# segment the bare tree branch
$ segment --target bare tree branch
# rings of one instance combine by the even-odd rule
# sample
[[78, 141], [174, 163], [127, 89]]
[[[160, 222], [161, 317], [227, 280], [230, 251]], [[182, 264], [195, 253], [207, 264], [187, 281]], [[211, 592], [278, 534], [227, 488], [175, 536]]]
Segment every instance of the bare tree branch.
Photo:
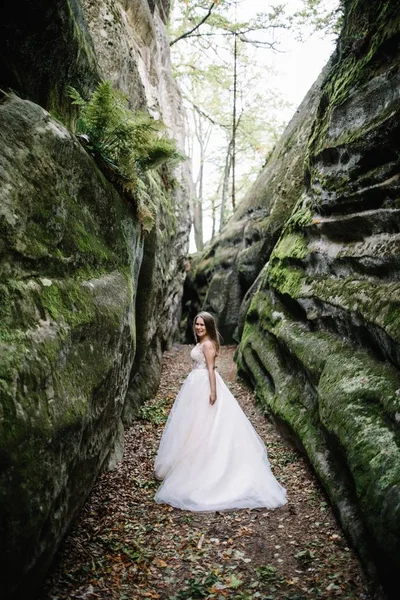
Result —
[[227, 130], [229, 129], [229, 125], [219, 122], [215, 120], [201, 109], [198, 105], [193, 102], [187, 94], [183, 94], [183, 95], [185, 99], [191, 106], [195, 112], [196, 112], [205, 119], [212, 123], [212, 125], [220, 127], [223, 129]]
[[192, 101], [191, 104], [194, 110], [200, 115], [204, 118], [209, 121], [214, 125], [218, 125], [222, 127], [224, 127], [224, 126], [218, 123], [208, 115], [199, 107], [194, 103]]
[[250, 39], [243, 35], [238, 34], [238, 38], [244, 43], [248, 43], [252, 45], [257, 48], [264, 48], [266, 47], [277, 52], [280, 52], [277, 47], [278, 43], [276, 42], [270, 42]]
[[[267, 47], [275, 51], [280, 52], [277, 48], [278, 42], [271, 42], [258, 40], [254, 40], [250, 39], [238, 32], [237, 35], [241, 42], [253, 44], [256, 47]], [[218, 32], [196, 33], [189, 33], [184, 37], [189, 38], [195, 37], [204, 39], [205, 37], [224, 36], [232, 36], [235, 32], [226, 31], [224, 32]]]
[[180, 40], [191, 36], [191, 34], [195, 31], [209, 18], [216, 3], [215, 0], [212, 0], [212, 2], [208, 10], [208, 11], [201, 21], [190, 30], [170, 42], [170, 46], [174, 45], [174, 44]]

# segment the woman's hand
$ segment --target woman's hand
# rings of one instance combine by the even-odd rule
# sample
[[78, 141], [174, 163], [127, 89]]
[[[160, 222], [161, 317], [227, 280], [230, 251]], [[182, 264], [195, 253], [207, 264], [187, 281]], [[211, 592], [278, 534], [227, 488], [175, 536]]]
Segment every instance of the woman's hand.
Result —
[[216, 394], [211, 393], [210, 396], [209, 400], [210, 404], [210, 405], [214, 405], [214, 402], [215, 404], [217, 397], [216, 399]]

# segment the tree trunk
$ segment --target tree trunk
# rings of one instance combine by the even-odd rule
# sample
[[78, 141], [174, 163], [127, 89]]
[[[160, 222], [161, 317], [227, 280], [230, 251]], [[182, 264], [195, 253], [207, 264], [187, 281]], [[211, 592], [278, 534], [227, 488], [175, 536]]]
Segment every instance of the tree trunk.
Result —
[[237, 36], [235, 32], [234, 37], [234, 63], [233, 86], [233, 103], [232, 126], [232, 156], [231, 160], [232, 164], [232, 191], [231, 195], [232, 201], [232, 208], [234, 212], [236, 205], [236, 184], [235, 180], [236, 154], [236, 133], [237, 125], [236, 121], [237, 105]]
[[220, 220], [219, 230], [220, 232], [226, 221], [226, 200], [228, 196], [229, 190], [229, 184], [232, 162], [232, 138], [228, 145], [225, 163], [223, 179], [222, 192], [220, 211]]
[[194, 201], [193, 214], [193, 221], [195, 237], [195, 242], [197, 251], [201, 251], [204, 247], [203, 234], [203, 204], [204, 200], [203, 196], [204, 184], [204, 168], [205, 156], [211, 133], [212, 124], [210, 122], [204, 132], [204, 118], [194, 107], [193, 114], [195, 129], [195, 134], [199, 145], [200, 161], [196, 182], [195, 183], [196, 197]]
[[216, 211], [215, 198], [216, 197], [212, 196], [211, 201], [211, 209], [212, 223], [212, 227], [211, 240], [213, 240], [215, 236], [216, 232]]
[[195, 243], [197, 251], [202, 251], [204, 247], [203, 236], [203, 217], [202, 204], [196, 196], [193, 201], [193, 223], [194, 229]]

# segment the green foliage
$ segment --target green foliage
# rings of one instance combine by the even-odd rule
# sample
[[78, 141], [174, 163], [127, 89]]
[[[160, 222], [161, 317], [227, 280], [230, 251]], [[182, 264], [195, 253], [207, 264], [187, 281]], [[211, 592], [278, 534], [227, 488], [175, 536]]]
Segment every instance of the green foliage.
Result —
[[174, 600], [193, 600], [197, 599], [208, 598], [210, 589], [218, 582], [220, 581], [218, 576], [213, 572], [211, 572], [204, 577], [198, 578], [191, 578], [185, 581], [186, 584], [184, 589], [178, 592], [178, 593], [174, 598]]
[[163, 424], [167, 419], [170, 406], [170, 401], [167, 399], [161, 399], [154, 403], [148, 403], [142, 406], [140, 409], [138, 417], [142, 420], [147, 421], [153, 424], [158, 425]]
[[315, 554], [311, 551], [309, 549], [305, 549], [307, 550], [300, 551], [294, 556], [300, 561], [302, 565], [308, 566], [315, 558]]
[[[171, 600], [194, 600], [206, 598], [208, 599], [215, 598], [228, 597], [234, 600], [252, 600], [261, 596], [259, 593], [251, 593], [251, 595], [246, 592], [236, 592], [237, 589], [242, 586], [243, 582], [233, 573], [228, 576], [217, 575], [217, 571], [210, 571], [209, 573], [191, 578], [185, 580], [184, 588], [179, 591]], [[227, 596], [227, 590], [229, 590], [229, 595]]]
[[138, 217], [145, 231], [150, 231], [154, 223], [154, 207], [148, 204], [149, 197], [146, 191], [148, 184], [148, 177], [146, 172], [161, 165], [182, 160], [183, 156], [177, 150], [175, 142], [166, 136], [163, 123], [152, 119], [148, 114], [141, 112], [134, 113], [129, 109], [127, 97], [118, 90], [114, 89], [110, 81], [103, 81], [96, 87], [89, 100], [84, 100], [76, 89], [68, 87], [68, 93], [74, 105], [78, 106], [79, 114], [75, 124], [75, 131], [87, 148], [95, 157], [106, 174], [134, 200]]
[[265, 583], [270, 583], [280, 581], [283, 579], [279, 575], [276, 568], [269, 564], [267, 564], [264, 566], [256, 568], [258, 574], [261, 581]]
[[342, 3], [338, 4], [327, 0], [303, 0], [300, 10], [295, 11], [292, 17], [291, 21], [297, 28], [297, 34], [302, 40], [302, 33], [301, 29], [306, 25], [313, 28], [314, 31], [324, 32], [329, 35], [334, 34], [335, 36], [339, 35], [343, 22], [343, 7]]

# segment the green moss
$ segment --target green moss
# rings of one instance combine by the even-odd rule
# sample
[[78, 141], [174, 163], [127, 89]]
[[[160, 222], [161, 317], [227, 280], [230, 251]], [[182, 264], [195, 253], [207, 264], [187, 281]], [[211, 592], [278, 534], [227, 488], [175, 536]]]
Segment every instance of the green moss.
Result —
[[87, 264], [100, 264], [106, 262], [113, 263], [117, 263], [118, 259], [115, 253], [104, 242], [101, 236], [98, 232], [86, 228], [84, 223], [76, 221], [73, 236], [74, 243], [78, 251], [81, 255], [81, 259]]
[[[349, 14], [345, 20], [346, 25], [341, 35], [339, 60], [335, 63], [325, 85], [324, 98], [327, 108], [321, 118], [318, 120], [311, 138], [308, 153], [307, 163], [311, 169], [310, 156], [317, 155], [325, 146], [325, 139], [332, 113], [336, 107], [343, 103], [356, 88], [370, 79], [376, 69], [378, 73], [380, 69], [380, 48], [389, 40], [400, 33], [400, 17], [394, 2], [370, 3], [363, 1], [363, 23], [360, 22], [360, 14], [354, 21]], [[356, 50], [358, 40], [366, 48], [361, 55]], [[355, 5], [351, 4], [351, 10], [359, 10]], [[351, 133], [348, 141], [352, 141]], [[384, 55], [381, 60], [386, 60]]]
[[12, 383], [15, 378], [17, 370], [21, 368], [25, 354], [27, 350], [27, 345], [23, 337], [20, 333], [8, 332], [1, 341], [0, 346], [0, 379], [6, 380]]
[[172, 187], [170, 186], [168, 177], [171, 173], [171, 166], [165, 164], [155, 170], [146, 174], [146, 196], [143, 200], [147, 205], [151, 205], [154, 215], [157, 214], [159, 223], [163, 224], [162, 229], [158, 228], [158, 234], [162, 242], [168, 243], [170, 239], [176, 235], [178, 230], [178, 218], [174, 202], [175, 196]]
[[95, 313], [95, 308], [92, 295], [79, 284], [70, 281], [60, 287], [58, 282], [53, 282], [50, 286], [43, 288], [40, 297], [40, 301], [51, 317], [56, 321], [62, 320], [73, 327], [85, 323], [92, 321]]
[[285, 229], [289, 230], [296, 230], [301, 229], [312, 223], [313, 214], [309, 206], [305, 207], [300, 207], [294, 210], [292, 214], [285, 227]]
[[345, 352], [338, 356], [333, 356], [327, 360], [319, 385], [319, 403], [321, 420], [326, 428], [338, 439], [345, 453], [347, 462], [353, 477], [356, 493], [370, 527], [381, 544], [390, 552], [396, 552], [397, 544], [395, 530], [398, 516], [391, 510], [382, 521], [380, 516], [388, 494], [400, 481], [400, 453], [395, 422], [395, 414], [399, 409], [399, 401], [396, 393], [400, 386], [400, 377], [391, 366], [373, 361], [363, 354]]
[[312, 285], [312, 290], [315, 296], [331, 304], [345, 308], [346, 310], [359, 313], [369, 322], [374, 323], [386, 330], [388, 334], [396, 340], [400, 339], [400, 330], [399, 326], [400, 316], [400, 304], [398, 300], [400, 291], [400, 285], [396, 282], [388, 282], [364, 280], [348, 277], [349, 278], [313, 280]]
[[76, 79], [81, 90], [88, 92], [99, 79], [99, 75], [97, 61], [80, 7], [74, 2], [68, 0], [65, 5], [67, 15], [63, 18], [64, 34], [68, 41], [69, 67], [67, 81], [64, 73], [54, 70], [57, 75], [56, 79], [52, 78], [45, 83], [49, 86], [47, 91], [46, 108], [56, 115], [57, 119], [68, 126], [73, 126], [77, 118], [77, 110], [71, 104], [66, 96], [66, 89], [72, 80]]
[[46, 244], [41, 241], [40, 236], [42, 232], [42, 228], [37, 224], [31, 223], [27, 229], [26, 233], [26, 237], [31, 239], [29, 246], [26, 253], [29, 257], [29, 258], [38, 259], [46, 258], [50, 256], [49, 248]]
[[0, 321], [4, 321], [5, 318], [10, 316], [11, 312], [10, 291], [6, 285], [0, 283]]
[[387, 330], [395, 332], [396, 331], [400, 331], [400, 302], [396, 301], [387, 306], [383, 320], [383, 325]]
[[285, 263], [274, 258], [272, 258], [266, 275], [270, 285], [282, 294], [287, 294], [294, 298], [300, 296], [302, 287], [305, 282], [305, 277], [304, 272], [302, 269], [290, 266], [285, 266]]
[[284, 233], [272, 253], [271, 259], [275, 259], [277, 258], [283, 260], [289, 258], [301, 259], [306, 257], [308, 253], [308, 244], [306, 239], [303, 234], [294, 232], [290, 233]]
[[[366, 544], [362, 542], [360, 524], [353, 519], [359, 509], [371, 533], [381, 548], [385, 547], [395, 557], [398, 553], [396, 533], [399, 513], [393, 493], [400, 480], [400, 452], [396, 430], [396, 414], [399, 410], [400, 377], [395, 369], [351, 348], [345, 341], [327, 332], [310, 332], [301, 324], [286, 319], [282, 308], [275, 298], [272, 306], [270, 295], [262, 291], [254, 295], [246, 322], [241, 342], [236, 355], [239, 371], [254, 383], [258, 400], [266, 411], [285, 423], [296, 439], [300, 441], [330, 497], [339, 509], [343, 524], [355, 541], [362, 556], [367, 552]], [[273, 319], [272, 310], [282, 311], [280, 320]], [[350, 497], [352, 503], [357, 502], [357, 508], [348, 513]]]
[[[109, 290], [101, 288], [91, 290], [80, 283], [72, 280], [57, 281], [43, 280], [43, 284], [33, 287], [30, 293], [35, 296], [36, 302], [51, 320], [26, 331], [11, 329], [3, 326], [0, 330], [0, 388], [2, 392], [2, 412], [4, 419], [0, 421], [0, 436], [5, 446], [25, 437], [27, 428], [31, 431], [37, 428], [45, 437], [60, 427], [68, 427], [81, 422], [88, 410], [93, 392], [112, 368], [115, 358], [113, 351], [109, 352], [109, 347], [116, 348], [120, 337], [122, 317], [133, 292], [130, 274], [127, 270], [124, 274], [127, 289], [126, 294], [119, 292], [122, 302], [108, 296]], [[2, 431], [2, 422], [7, 427], [7, 431]], [[17, 405], [19, 413], [15, 415]]]
[[194, 265], [194, 281], [199, 275], [203, 279], [209, 280], [215, 270], [217, 263], [215, 256], [207, 257], [201, 260]]
[[300, 232], [289, 231], [283, 234], [272, 252], [264, 277], [262, 288], [269, 284], [283, 294], [288, 294], [293, 297], [297, 297], [300, 293], [302, 287], [306, 280], [304, 271], [296, 264], [307, 256], [308, 252], [308, 244], [304, 235]]
[[77, 54], [77, 62], [79, 62], [80, 57], [82, 54], [89, 58], [91, 63], [96, 64], [96, 58], [93, 47], [89, 41], [89, 38], [85, 29], [84, 30], [78, 20], [75, 1], [73, 7], [71, 0], [67, 0], [67, 7], [69, 19], [70, 32], [72, 33], [72, 39], [76, 42]]

